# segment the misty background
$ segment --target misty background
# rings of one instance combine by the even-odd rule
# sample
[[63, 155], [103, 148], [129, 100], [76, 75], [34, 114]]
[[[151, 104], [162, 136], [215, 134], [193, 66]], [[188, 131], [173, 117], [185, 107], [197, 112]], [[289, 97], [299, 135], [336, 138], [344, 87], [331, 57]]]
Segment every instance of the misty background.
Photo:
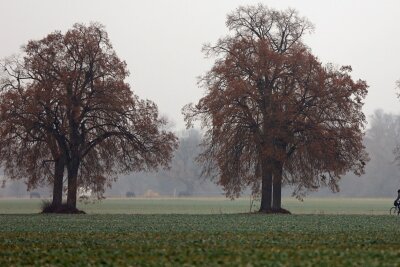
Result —
[[[101, 22], [105, 26], [115, 50], [120, 58], [126, 61], [131, 74], [128, 80], [133, 90], [140, 98], [153, 100], [158, 106], [161, 114], [171, 122], [170, 126], [179, 136], [181, 145], [176, 152], [170, 170], [161, 170], [156, 173], [135, 173], [120, 177], [106, 192], [105, 196], [126, 196], [127, 192], [132, 192], [137, 196], [154, 196], [158, 195], [181, 196], [193, 195], [198, 196], [223, 195], [222, 189], [206, 178], [198, 178], [202, 168], [193, 161], [200, 150], [198, 146], [202, 135], [199, 129], [185, 129], [181, 108], [189, 102], [196, 102], [203, 94], [203, 90], [197, 86], [197, 77], [209, 69], [213, 62], [201, 53], [203, 43], [213, 43], [228, 32], [225, 26], [226, 15], [241, 5], [262, 3], [277, 9], [296, 8], [301, 16], [307, 17], [315, 26], [315, 32], [305, 37], [305, 42], [323, 63], [333, 63], [337, 65], [351, 65], [353, 69], [353, 78], [366, 80], [370, 88], [363, 108], [368, 120], [364, 142], [371, 159], [367, 165], [365, 175], [357, 177], [348, 173], [339, 184], [341, 189], [337, 196], [394, 197], [400, 185], [400, 172], [393, 151], [400, 142], [400, 102], [397, 97], [396, 80], [400, 80], [400, 15], [400, 1], [394, 0], [376, 1], [346, 0], [330, 1], [248, 1], [224, 0], [186, 1], [182, 0], [158, 1], [117, 1], [85, 0], [56, 1], [46, 0], [31, 1], [27, 0], [13, 1], [1, 0], [0, 33], [1, 38], [0, 59], [20, 52], [20, 47], [32, 39], [39, 39], [56, 30], [64, 32], [75, 23]], [[0, 196], [6, 197], [10, 196], [25, 197], [30, 195], [22, 181], [7, 181], [4, 188], [0, 188]], [[334, 195], [325, 188], [310, 195]], [[43, 196], [49, 195], [50, 190], [45, 187], [35, 190]], [[283, 194], [288, 197], [292, 190], [286, 189]]]

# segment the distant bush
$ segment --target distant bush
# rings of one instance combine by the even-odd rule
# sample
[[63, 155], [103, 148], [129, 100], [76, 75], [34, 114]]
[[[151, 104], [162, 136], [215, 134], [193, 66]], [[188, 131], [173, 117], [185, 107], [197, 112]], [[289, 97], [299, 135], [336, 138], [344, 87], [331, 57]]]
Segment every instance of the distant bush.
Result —
[[135, 193], [131, 191], [127, 191], [129, 192], [126, 192], [126, 196], [127, 198], [131, 198], [135, 197]]
[[187, 191], [181, 191], [179, 192], [178, 193], [178, 197], [185, 197], [192, 196], [192, 193]]

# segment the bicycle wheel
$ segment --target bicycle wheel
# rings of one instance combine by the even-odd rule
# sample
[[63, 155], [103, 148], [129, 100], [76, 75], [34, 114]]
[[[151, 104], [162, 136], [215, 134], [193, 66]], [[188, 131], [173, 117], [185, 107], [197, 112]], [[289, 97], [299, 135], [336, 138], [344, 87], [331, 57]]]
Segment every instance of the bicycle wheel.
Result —
[[389, 212], [391, 216], [392, 215], [397, 215], [397, 208], [396, 207], [392, 207]]

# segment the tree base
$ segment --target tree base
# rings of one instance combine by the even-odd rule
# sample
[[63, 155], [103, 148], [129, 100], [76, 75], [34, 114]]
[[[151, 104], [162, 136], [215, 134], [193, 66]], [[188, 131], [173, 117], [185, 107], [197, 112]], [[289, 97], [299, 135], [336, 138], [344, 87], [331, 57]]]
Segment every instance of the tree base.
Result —
[[281, 208], [279, 209], [263, 210], [259, 210], [258, 214], [259, 213], [264, 214], [291, 214], [291, 212], [285, 209]]
[[42, 206], [42, 214], [54, 213], [61, 214], [86, 214], [85, 212], [80, 210], [75, 207], [72, 207], [66, 204], [56, 205], [52, 205], [52, 203], [43, 203]]

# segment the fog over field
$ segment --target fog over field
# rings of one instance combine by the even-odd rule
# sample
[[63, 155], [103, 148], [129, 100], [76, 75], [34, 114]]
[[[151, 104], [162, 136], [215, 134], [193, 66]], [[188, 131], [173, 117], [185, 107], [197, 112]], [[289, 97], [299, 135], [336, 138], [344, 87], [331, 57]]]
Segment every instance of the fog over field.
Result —
[[[363, 110], [368, 118], [364, 142], [371, 159], [366, 168], [366, 173], [359, 178], [349, 174], [342, 179], [338, 196], [394, 197], [400, 185], [400, 168], [395, 161], [394, 149], [400, 142], [400, 101], [397, 97], [396, 81], [400, 80], [400, 15], [400, 1], [394, 0], [378, 1], [362, 0], [346, 1], [291, 1], [287, 0], [265, 1], [212, 0], [198, 1], [173, 0], [169, 1], [109, 1], [97, 0], [79, 1], [22, 0], [20, 1], [1, 1], [0, 32], [1, 39], [0, 58], [5, 58], [20, 51], [20, 47], [32, 39], [39, 39], [56, 30], [64, 32], [75, 23], [99, 22], [105, 26], [118, 57], [126, 61], [130, 74], [128, 80], [132, 89], [140, 98], [153, 100], [158, 106], [161, 114], [170, 121], [169, 127], [178, 134], [181, 144], [171, 165], [171, 170], [154, 173], [135, 173], [121, 177], [106, 191], [105, 196], [125, 196], [127, 192], [132, 192], [137, 196], [148, 194], [175, 196], [202, 196], [223, 194], [222, 189], [206, 178], [199, 178], [202, 168], [194, 162], [200, 150], [201, 130], [186, 130], [181, 110], [184, 105], [192, 102], [196, 103], [205, 92], [197, 85], [198, 77], [210, 69], [213, 61], [204, 57], [201, 49], [204, 43], [214, 43], [228, 32], [225, 23], [226, 14], [241, 5], [261, 3], [280, 10], [290, 7], [297, 9], [300, 15], [308, 18], [315, 26], [315, 31], [303, 39], [315, 55], [324, 63], [332, 62], [336, 65], [352, 65], [352, 78], [365, 80], [370, 87]], [[22, 181], [7, 181], [4, 188], [0, 188], [0, 196], [26, 197], [30, 195]], [[318, 192], [311, 192], [310, 195], [333, 195], [324, 187]], [[49, 196], [51, 190], [45, 187], [37, 190], [42, 196]], [[290, 196], [292, 189], [286, 188], [283, 195]]]

